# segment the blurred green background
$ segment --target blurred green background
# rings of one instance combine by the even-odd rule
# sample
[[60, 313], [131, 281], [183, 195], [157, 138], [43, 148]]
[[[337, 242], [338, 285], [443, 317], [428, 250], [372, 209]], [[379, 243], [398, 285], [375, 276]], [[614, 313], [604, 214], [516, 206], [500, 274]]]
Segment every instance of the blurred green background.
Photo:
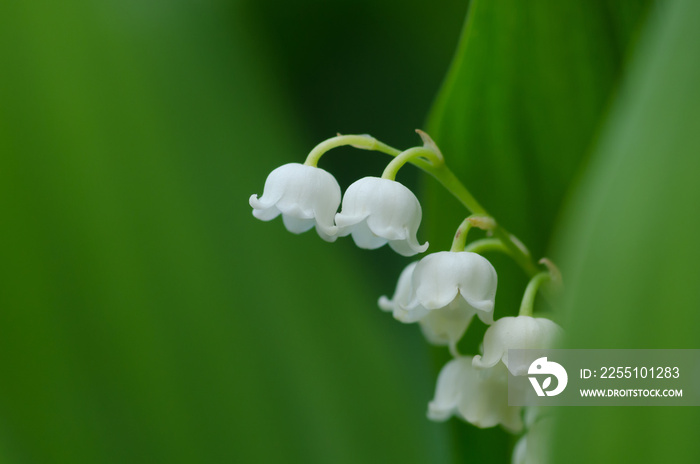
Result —
[[[0, 7], [0, 264], [0, 463], [247, 462], [508, 462], [514, 438], [497, 429], [481, 430], [455, 420], [437, 425], [424, 418], [438, 370], [447, 359], [446, 350], [428, 347], [415, 326], [402, 326], [376, 308], [377, 296], [392, 293], [398, 273], [409, 261], [386, 250], [358, 251], [347, 239], [329, 245], [311, 233], [294, 237], [278, 221], [262, 223], [251, 216], [247, 197], [261, 192], [266, 175], [279, 164], [301, 160], [316, 143], [337, 133], [369, 133], [398, 148], [417, 144], [413, 128], [426, 127], [442, 147], [449, 163], [490, 211], [539, 255], [552, 255], [564, 268], [568, 300], [554, 316], [568, 328], [571, 347], [698, 348], [698, 247], [695, 243], [700, 114], [698, 2], [473, 0], [426, 3], [414, 1], [302, 1], [283, 5], [249, 1], [70, 1], [4, 2]], [[700, 419], [694, 408], [576, 408], [563, 411], [556, 462], [656, 462], [697, 462], [700, 454], [692, 435]], [[430, 180], [408, 167], [398, 177], [422, 194], [424, 213], [422, 236], [430, 239], [432, 252], [445, 248], [464, 213]], [[361, 175], [378, 175], [387, 160], [376, 154], [340, 149], [321, 161], [345, 187]], [[490, 256], [499, 271], [498, 316], [514, 314], [526, 282], [508, 261]], [[475, 323], [461, 347], [474, 353], [485, 327]]]
[[[450, 447], [442, 428], [426, 421], [425, 412], [434, 387], [434, 371], [416, 326], [400, 326], [375, 306], [380, 294], [392, 292], [397, 272], [405, 262], [388, 252], [359, 252], [346, 240], [331, 246], [311, 234], [292, 236], [276, 221], [268, 225], [252, 218], [248, 196], [261, 192], [267, 173], [280, 164], [302, 160], [315, 143], [340, 131], [372, 132], [397, 145], [413, 142], [451, 58], [466, 9], [465, 2], [446, 2], [424, 24], [430, 35], [409, 33], [421, 21], [421, 5], [398, 2], [298, 2], [286, 5], [247, 1], [69, 1], [61, 2], [4, 2], [0, 8], [2, 71], [0, 94], [0, 181], [2, 272], [0, 283], [0, 463], [195, 462], [408, 462], [447, 461]], [[334, 159], [344, 186], [352, 181], [350, 149]], [[369, 173], [387, 161], [375, 155], [363, 169]]]

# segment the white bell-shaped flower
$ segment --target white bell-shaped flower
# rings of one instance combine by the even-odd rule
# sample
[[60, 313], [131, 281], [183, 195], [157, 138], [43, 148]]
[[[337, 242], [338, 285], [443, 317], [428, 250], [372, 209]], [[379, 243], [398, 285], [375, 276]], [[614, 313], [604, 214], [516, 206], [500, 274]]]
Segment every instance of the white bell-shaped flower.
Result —
[[521, 408], [508, 405], [507, 371], [504, 366], [499, 365], [489, 369], [478, 369], [472, 366], [472, 357], [464, 356], [453, 359], [445, 365], [439, 374], [434, 399], [428, 404], [428, 418], [435, 421], [444, 421], [455, 415], [478, 427], [485, 428], [495, 426], [499, 424], [511, 432], [517, 432], [522, 429]]
[[388, 243], [391, 248], [401, 255], [408, 256], [424, 252], [429, 244], [419, 245], [416, 234], [422, 218], [422, 211], [418, 199], [408, 188], [396, 181], [374, 177], [364, 177], [349, 186], [343, 198], [341, 212], [334, 216], [339, 236], [346, 236], [351, 234], [357, 246], [366, 249], [376, 249]]
[[379, 300], [379, 307], [385, 311], [392, 312], [395, 319], [405, 323], [417, 322], [413, 316], [419, 313], [424, 316], [417, 320], [426, 339], [436, 345], [448, 345], [455, 346], [466, 330], [476, 311], [468, 305], [461, 304], [455, 304], [455, 300], [446, 307], [431, 311], [408, 311], [406, 308], [411, 300], [412, 290], [413, 273], [419, 262], [415, 262], [408, 265], [401, 273], [392, 300], [383, 295]]
[[528, 316], [519, 316], [515, 317], [505, 317], [498, 320], [485, 332], [483, 344], [483, 356], [474, 356], [474, 366], [485, 368], [494, 366], [502, 361], [514, 376], [526, 375], [529, 365], [525, 363], [509, 363], [508, 354], [508, 349], [550, 349], [563, 334], [563, 329], [551, 320], [544, 318], [536, 318]]
[[493, 311], [497, 286], [497, 274], [490, 262], [479, 254], [468, 252], [446, 252], [431, 253], [419, 262], [413, 272], [411, 300], [404, 307], [404, 320], [409, 321], [420, 320], [433, 311], [444, 308], [447, 312], [477, 315], [485, 324], [493, 323]]
[[264, 221], [269, 221], [282, 214], [284, 225], [290, 232], [297, 233], [305, 232], [315, 226], [318, 233], [323, 239], [330, 242], [335, 241], [337, 234], [337, 229], [333, 221], [341, 200], [341, 192], [339, 184], [331, 174], [321, 168], [294, 163], [289, 163], [275, 169], [267, 176], [262, 197], [252, 195], [249, 201], [255, 217]]

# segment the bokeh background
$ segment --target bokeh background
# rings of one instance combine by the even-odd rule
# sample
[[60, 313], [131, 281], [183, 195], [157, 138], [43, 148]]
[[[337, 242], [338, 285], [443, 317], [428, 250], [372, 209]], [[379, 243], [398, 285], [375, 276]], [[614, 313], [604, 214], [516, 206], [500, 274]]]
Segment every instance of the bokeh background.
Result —
[[[291, 236], [278, 221], [268, 224], [253, 219], [247, 198], [261, 192], [267, 173], [280, 164], [301, 161], [315, 144], [337, 132], [370, 132], [400, 146], [418, 141], [412, 129], [422, 125], [454, 52], [467, 4], [449, 1], [427, 16], [418, 2], [297, 2], [286, 4], [245, 1], [69, 1], [61, 2], [4, 2], [0, 8], [2, 59], [0, 110], [2, 277], [0, 285], [0, 463], [242, 462], [423, 462], [448, 459], [449, 439], [424, 417], [434, 380], [433, 367], [416, 327], [402, 327], [376, 308], [377, 297], [392, 292], [397, 272], [405, 263], [388, 252], [360, 252], [345, 240], [331, 246], [311, 234]], [[340, 150], [334, 162], [343, 185], [381, 168], [387, 159]]]
[[[251, 216], [247, 197], [261, 192], [266, 175], [278, 165], [301, 160], [316, 143], [337, 133], [368, 133], [402, 149], [418, 143], [413, 128], [428, 128], [450, 163], [488, 209], [538, 255], [552, 255], [564, 269], [568, 299], [558, 308], [541, 307], [568, 328], [570, 345], [579, 348], [699, 348], [697, 219], [700, 108], [697, 1], [602, 1], [453, 0], [430, 4], [414, 1], [302, 1], [281, 5], [249, 0], [4, 2], [0, 7], [0, 453], [1, 463], [348, 462], [508, 462], [515, 438], [496, 428], [483, 431], [455, 420], [442, 424], [429, 423], [424, 414], [447, 350], [427, 346], [415, 326], [403, 326], [376, 308], [377, 296], [392, 293], [399, 271], [410, 261], [386, 250], [360, 251], [347, 239], [328, 245], [313, 234], [287, 234], [280, 221], [262, 223]], [[700, 444], [692, 438], [700, 418], [694, 408], [577, 408], [564, 411], [554, 462], [698, 462]], [[408, 167], [398, 177], [421, 195], [424, 211], [422, 237], [430, 240], [432, 252], [446, 248], [464, 213], [429, 179]], [[345, 187], [362, 175], [378, 175], [387, 160], [378, 154], [339, 148], [321, 161]], [[526, 282], [509, 261], [490, 255], [499, 272], [498, 313], [514, 314]], [[484, 327], [476, 322], [460, 348], [475, 353]]]

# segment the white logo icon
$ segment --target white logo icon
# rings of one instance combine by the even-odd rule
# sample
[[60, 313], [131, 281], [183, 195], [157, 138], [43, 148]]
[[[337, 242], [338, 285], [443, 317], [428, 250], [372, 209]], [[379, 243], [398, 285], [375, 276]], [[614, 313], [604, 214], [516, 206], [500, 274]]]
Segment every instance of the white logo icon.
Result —
[[[545, 378], [541, 386], [535, 376], [528, 377], [535, 391], [538, 396], [555, 396], [561, 393], [566, 387], [568, 380], [568, 376], [566, 370], [559, 364], [555, 362], [547, 360], [546, 356], [535, 360], [530, 366], [528, 370], [528, 374], [547, 374], [551, 376]], [[555, 389], [551, 390], [546, 390], [551, 385], [552, 375], [557, 378], [557, 385]]]

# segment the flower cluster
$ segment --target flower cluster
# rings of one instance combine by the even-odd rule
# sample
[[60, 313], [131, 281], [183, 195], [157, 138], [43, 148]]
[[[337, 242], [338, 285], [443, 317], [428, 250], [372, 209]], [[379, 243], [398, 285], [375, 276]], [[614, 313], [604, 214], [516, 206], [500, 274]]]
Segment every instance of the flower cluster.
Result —
[[281, 214], [285, 226], [289, 231], [297, 234], [308, 231], [315, 226], [318, 233], [324, 240], [331, 242], [340, 237], [351, 235], [358, 248], [375, 249], [387, 244], [401, 255], [409, 256], [424, 252], [429, 247], [427, 243], [420, 245], [417, 239], [417, 232], [422, 216], [421, 206], [415, 195], [407, 188], [395, 180], [373, 177], [365, 177], [350, 185], [342, 200], [342, 210], [337, 214], [341, 201], [341, 189], [335, 178], [329, 172], [317, 167], [290, 162], [273, 170], [266, 179], [262, 198], [252, 194], [249, 201], [255, 217], [265, 221], [272, 220]]
[[[428, 417], [435, 421], [445, 421], [454, 415], [480, 428], [500, 426], [513, 433], [519, 433], [524, 427], [522, 408], [508, 405], [507, 384], [508, 375], [525, 376], [530, 366], [508, 359], [509, 349], [541, 349], [551, 347], [562, 334], [562, 329], [548, 318], [533, 317], [534, 297], [542, 283], [561, 279], [552, 262], [545, 259], [546, 271], [539, 269], [519, 240], [498, 226], [460, 183], [454, 191], [467, 192], [460, 199], [469, 209], [480, 213], [467, 218], [458, 229], [450, 251], [435, 252], [409, 264], [401, 273], [392, 298], [381, 296], [378, 306], [402, 323], [418, 323], [426, 339], [431, 343], [449, 347], [452, 358], [439, 373], [434, 399], [428, 403]], [[400, 152], [367, 136], [340, 136], [322, 143], [312, 151], [304, 164], [290, 163], [273, 170], [267, 178], [262, 196], [252, 195], [249, 202], [257, 219], [269, 221], [280, 215], [286, 228], [293, 233], [302, 233], [314, 227], [324, 240], [332, 242], [338, 237], [351, 236], [359, 248], [376, 249], [386, 244], [405, 257], [427, 251], [428, 243], [418, 243], [417, 233], [422, 217], [421, 205], [413, 193], [394, 179], [398, 169], [408, 161], [429, 172], [447, 187], [459, 182], [447, 169], [439, 149], [425, 133], [418, 131], [425, 145]], [[343, 144], [365, 149], [378, 150], [396, 156], [380, 177], [365, 177], [350, 185], [343, 196], [338, 183], [330, 173], [316, 166], [321, 155], [329, 149]], [[504, 251], [516, 260], [531, 277], [518, 316], [494, 319], [497, 273], [491, 263], [479, 253], [489, 249]], [[475, 316], [488, 326], [484, 336], [481, 355], [467, 356], [459, 352], [458, 345]], [[530, 462], [538, 452], [531, 438], [522, 438], [515, 451], [514, 462]], [[467, 233], [472, 226], [484, 229], [497, 237], [466, 246]]]
[[[440, 252], [428, 255], [420, 261], [409, 264], [401, 274], [392, 300], [383, 295], [379, 300], [381, 310], [391, 311], [396, 319], [404, 323], [418, 322], [427, 340], [435, 345], [448, 345], [454, 358], [444, 366], [438, 378], [435, 397], [429, 404], [428, 417], [436, 421], [444, 421], [454, 415], [479, 427], [491, 427], [499, 424], [515, 433], [522, 429], [521, 408], [508, 406], [507, 397], [508, 370], [513, 375], [527, 375], [528, 365], [508, 363], [508, 349], [541, 349], [551, 347], [562, 333], [562, 329], [549, 319], [528, 316], [504, 317], [494, 321], [493, 316], [497, 279], [493, 266], [479, 254], [463, 251], [459, 252]], [[474, 315], [490, 326], [484, 335], [483, 354], [472, 357], [459, 355], [456, 345], [467, 329]]]

